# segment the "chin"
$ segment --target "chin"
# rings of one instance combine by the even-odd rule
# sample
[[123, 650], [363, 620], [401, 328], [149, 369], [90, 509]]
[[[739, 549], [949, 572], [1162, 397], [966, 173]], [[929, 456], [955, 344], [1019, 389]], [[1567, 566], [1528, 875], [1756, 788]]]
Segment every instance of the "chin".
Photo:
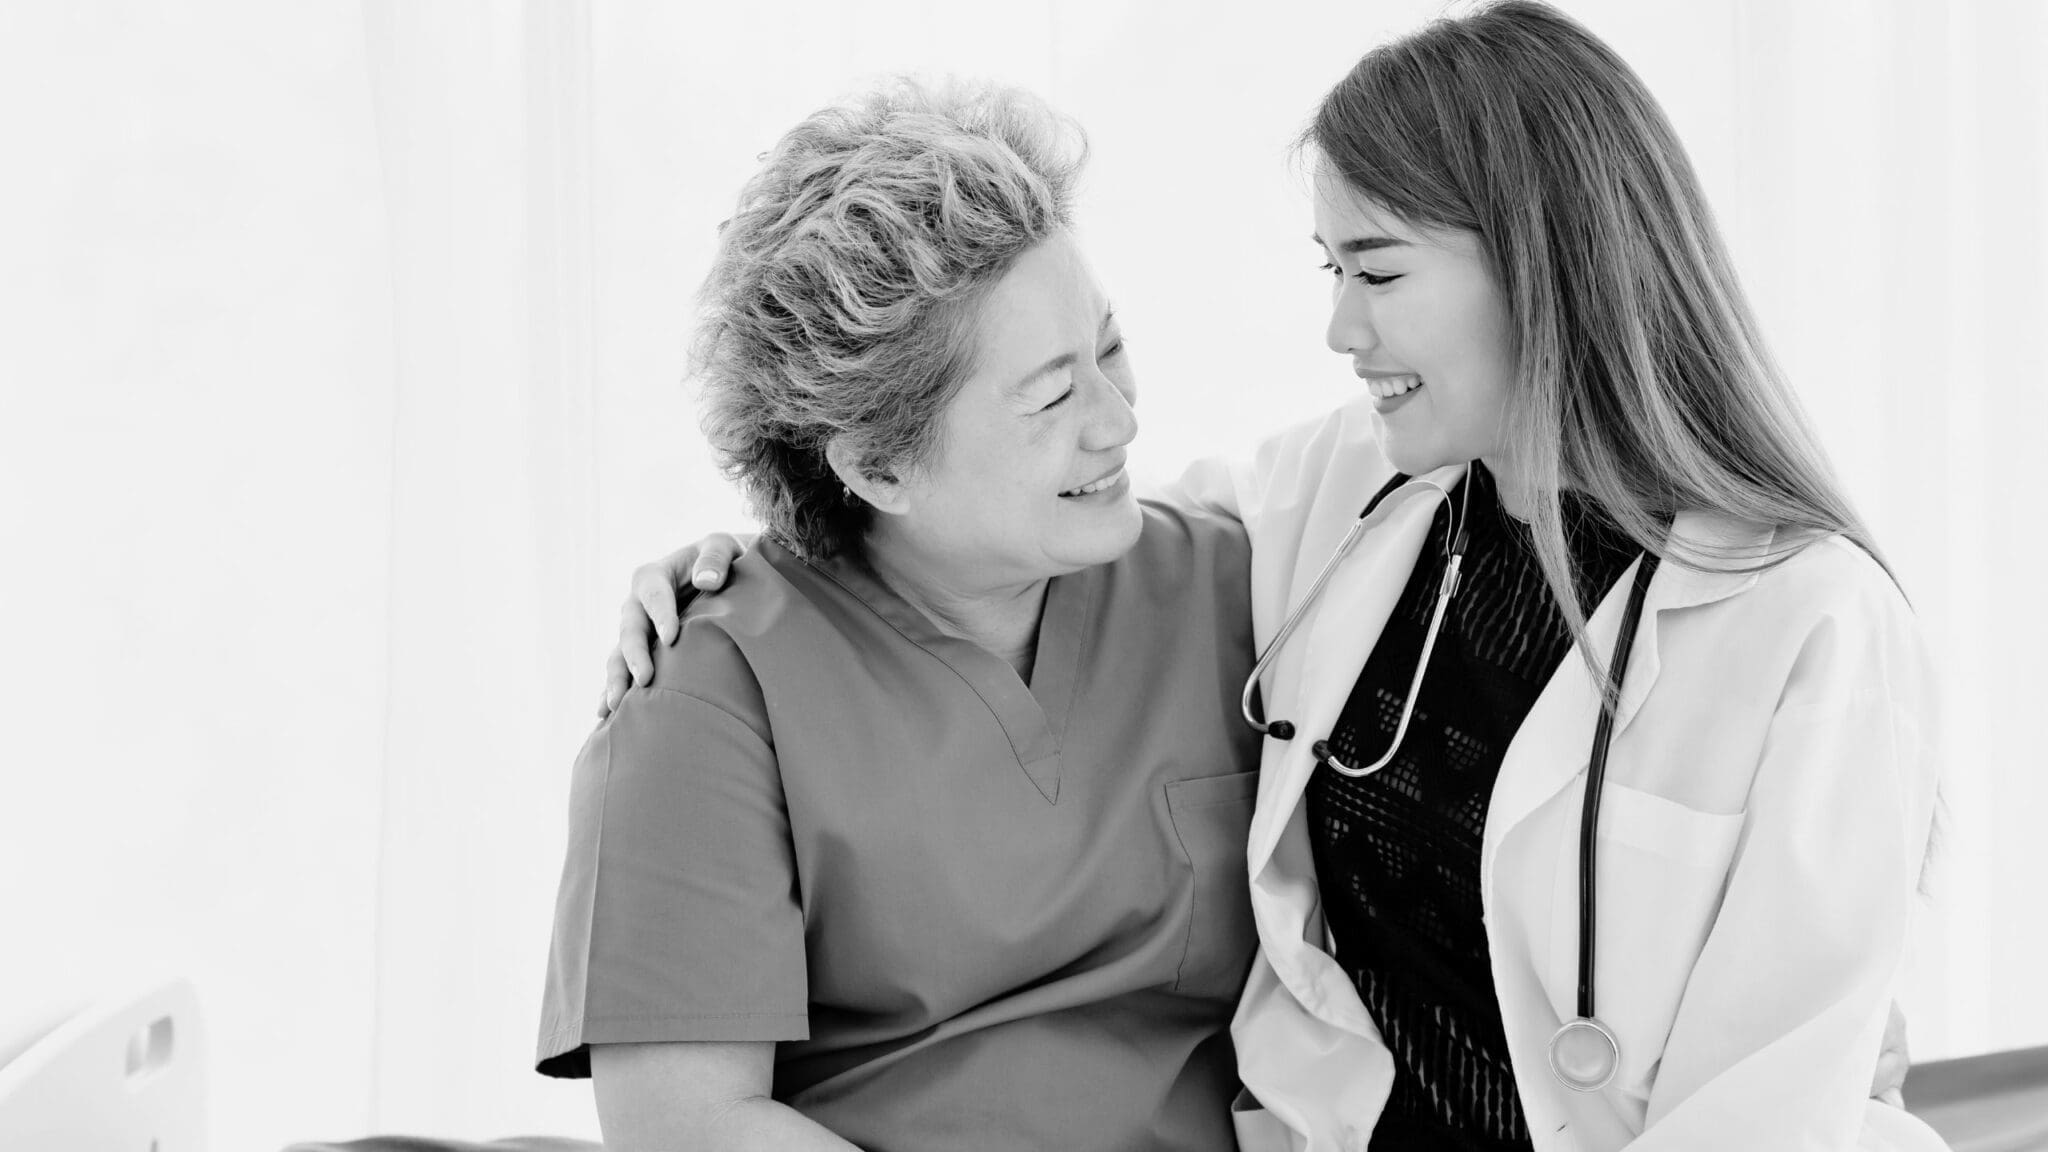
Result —
[[1464, 462], [1459, 458], [1453, 458], [1451, 454], [1427, 445], [1418, 445], [1408, 438], [1387, 435], [1383, 426], [1379, 441], [1382, 454], [1397, 471], [1408, 476], [1420, 476], [1451, 464]]
[[1101, 509], [1098, 517], [1083, 530], [1074, 532], [1064, 543], [1065, 559], [1079, 567], [1092, 567], [1116, 561], [1136, 545], [1142, 532], [1143, 514], [1136, 500], [1128, 496], [1113, 506]]

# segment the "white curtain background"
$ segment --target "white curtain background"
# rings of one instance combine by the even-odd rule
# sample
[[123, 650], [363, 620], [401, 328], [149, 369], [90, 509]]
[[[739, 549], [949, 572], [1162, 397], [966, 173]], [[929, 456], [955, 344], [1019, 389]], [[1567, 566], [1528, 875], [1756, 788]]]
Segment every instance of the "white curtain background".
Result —
[[[745, 516], [702, 449], [682, 368], [692, 294], [737, 187], [781, 130], [823, 103], [892, 71], [960, 72], [1028, 85], [1083, 122], [1095, 146], [1081, 209], [1083, 240], [1131, 335], [1142, 391], [1138, 470], [1157, 478], [1350, 397], [1357, 381], [1321, 344], [1326, 290], [1288, 144], [1319, 96], [1370, 44], [1435, 12], [1420, 0], [1272, 3], [1230, 11], [1127, 0], [1020, 1], [985, 19], [937, 1], [707, 5], [625, 1], [91, 3], [0, 9], [0, 388], [0, 1056], [68, 1009], [147, 974], [191, 974], [208, 1010], [214, 1145], [238, 1149], [397, 1130], [484, 1139], [522, 1131], [595, 1135], [587, 1085], [546, 1082], [529, 1071], [571, 762], [587, 728], [631, 566]], [[2048, 7], [2037, 0], [1942, 4], [1887, 0], [1566, 0], [1642, 72], [1688, 142], [1770, 335], [1925, 621], [1949, 676], [1947, 818], [1906, 998], [1918, 1058], [2048, 1043], [2047, 782], [2036, 719], [2048, 688], [2040, 455], [2048, 439]]]
[[104, 3], [0, 5], [0, 571], [0, 1056], [80, 1004], [160, 974], [186, 974], [198, 984], [210, 1025], [215, 1147], [273, 1149], [291, 1134], [358, 1131], [366, 1123], [377, 1036], [378, 875], [392, 663], [394, 414], [393, 238], [380, 179], [384, 149], [370, 99], [362, 13], [346, 4], [284, 6], [249, 0], [208, 6]]

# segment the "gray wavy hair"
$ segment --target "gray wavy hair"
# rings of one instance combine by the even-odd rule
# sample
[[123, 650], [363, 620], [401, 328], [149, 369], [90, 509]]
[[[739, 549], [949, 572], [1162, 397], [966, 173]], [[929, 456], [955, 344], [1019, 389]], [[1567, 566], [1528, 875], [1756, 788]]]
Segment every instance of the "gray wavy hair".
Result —
[[726, 475], [740, 486], [769, 535], [813, 560], [858, 549], [873, 514], [869, 505], [846, 497], [826, 458], [826, 444], [840, 437], [868, 476], [893, 480], [929, 461], [937, 442], [940, 416], [974, 366], [973, 332], [986, 291], [1031, 247], [1071, 226], [1072, 193], [1087, 152], [1079, 127], [1022, 90], [951, 82], [933, 86], [900, 79], [851, 103], [818, 111], [784, 134], [743, 189], [734, 216], [721, 225], [715, 261], [699, 296], [703, 312], [689, 364], [704, 396], [703, 429]]

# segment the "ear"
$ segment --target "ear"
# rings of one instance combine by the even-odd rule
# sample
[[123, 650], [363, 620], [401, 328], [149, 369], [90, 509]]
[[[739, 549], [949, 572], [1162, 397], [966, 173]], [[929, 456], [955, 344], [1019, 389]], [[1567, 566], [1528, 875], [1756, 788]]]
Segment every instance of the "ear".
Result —
[[827, 462], [843, 486], [857, 498], [883, 513], [900, 515], [907, 509], [908, 503], [903, 485], [894, 475], [884, 472], [871, 473], [863, 470], [861, 461], [843, 437], [833, 437], [826, 445]]

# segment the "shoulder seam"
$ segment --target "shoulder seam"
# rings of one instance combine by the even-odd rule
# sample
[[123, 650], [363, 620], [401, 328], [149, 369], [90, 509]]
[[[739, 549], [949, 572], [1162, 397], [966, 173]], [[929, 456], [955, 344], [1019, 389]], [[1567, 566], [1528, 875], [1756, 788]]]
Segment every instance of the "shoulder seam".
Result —
[[646, 685], [641, 690], [651, 693], [659, 693], [679, 697], [699, 704], [730, 719], [753, 735], [766, 748], [772, 748], [772, 742], [768, 734], [722, 705], [686, 691], [660, 685]]

